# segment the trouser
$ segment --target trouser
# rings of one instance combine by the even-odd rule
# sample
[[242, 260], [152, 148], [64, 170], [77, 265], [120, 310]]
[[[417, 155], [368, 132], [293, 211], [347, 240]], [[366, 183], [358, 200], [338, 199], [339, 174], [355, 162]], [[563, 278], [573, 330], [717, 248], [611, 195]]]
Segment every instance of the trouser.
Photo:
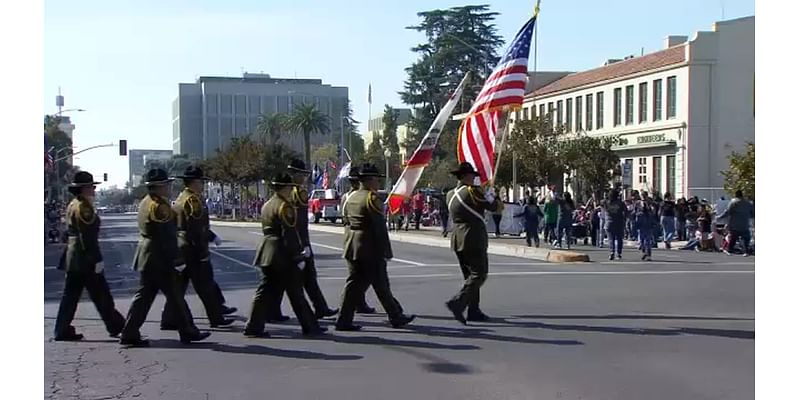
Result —
[[532, 238], [537, 247], [538, 246], [540, 242], [539, 238], [538, 229], [538, 224], [532, 224], [526, 226], [526, 241], [528, 246], [532, 245], [531, 244], [531, 240]]
[[422, 217], [422, 210], [414, 210], [415, 228], [417, 230], [419, 230]]
[[456, 305], [458, 311], [462, 311], [467, 307], [471, 312], [475, 312], [480, 309], [479, 305], [480, 301], [480, 289], [487, 279], [488, 271], [488, 257], [485, 249], [479, 252], [473, 251], [468, 252], [464, 251], [456, 251], [456, 255], [458, 259], [461, 270], [465, 280], [463, 285], [457, 294], [452, 297], [450, 301]]
[[653, 233], [645, 230], [639, 230], [640, 240], [640, 249], [644, 255], [650, 256], [652, 251], [654, 239], [653, 238]]
[[[224, 317], [222, 313], [222, 304], [220, 301], [216, 283], [213, 279], [213, 268], [209, 261], [187, 260], [187, 266], [176, 278], [180, 296], [184, 297], [190, 281], [195, 291], [203, 304], [210, 323], [215, 324], [224, 321]], [[176, 313], [175, 308], [175, 304], [167, 302], [164, 307], [162, 314], [161, 321], [161, 326], [174, 326]]]
[[115, 308], [115, 304], [106, 280], [104, 274], [97, 274], [92, 271], [87, 272], [67, 272], [61, 300], [59, 307], [55, 325], [54, 335], [58, 337], [69, 333], [72, 329], [71, 325], [84, 288], [86, 289], [106, 327], [107, 332], [112, 335], [120, 334], [125, 323], [124, 317]]
[[663, 241], [667, 244], [671, 243], [674, 239], [675, 233], [675, 217], [662, 216], [660, 221], [663, 229]]
[[562, 245], [562, 238], [566, 237], [567, 248], [569, 248], [571, 244], [572, 222], [568, 220], [559, 220], [557, 230], [557, 244], [560, 248]]
[[596, 233], [597, 237], [596, 241], [596, 245], [601, 248], [605, 246], [604, 245], [606, 231], [604, 228], [605, 224], [605, 220], [604, 219], [600, 219], [599, 221], [598, 228]]
[[500, 224], [502, 220], [502, 215], [494, 214], [492, 214], [492, 218], [494, 222], [495, 226], [495, 234], [499, 236], [501, 234], [500, 229]]
[[[313, 257], [306, 259], [306, 264], [304, 270], [300, 271], [301, 289], [304, 289], [309, 299], [313, 305], [315, 313], [319, 314], [329, 309], [325, 298], [318, 283], [316, 270]], [[278, 285], [277, 287], [278, 293], [274, 299], [274, 303], [272, 303], [269, 311], [272, 316], [276, 316], [281, 314], [281, 305], [283, 298], [284, 288]]]
[[175, 316], [174, 321], [181, 334], [195, 335], [199, 331], [192, 321], [192, 316], [178, 286], [177, 277], [177, 271], [171, 268], [152, 269], [140, 272], [140, 286], [134, 295], [121, 336], [122, 339], [134, 340], [140, 338], [140, 328], [144, 322], [155, 298], [159, 291], [163, 293], [168, 303], [175, 305]]
[[597, 222], [591, 224], [589, 235], [590, 235], [590, 239], [591, 245], [596, 247], [598, 244], [598, 233], [599, 231], [598, 226], [598, 222], [596, 221]]
[[609, 240], [609, 244], [610, 254], [615, 255], [613, 254], [621, 255], [623, 246], [624, 234], [624, 229], [620, 228], [621, 229], [607, 229], [607, 233]]
[[730, 245], [729, 245], [731, 249], [735, 247], [740, 238], [743, 242], [743, 249], [744, 254], [749, 254], [750, 250], [751, 234], [749, 229], [743, 231], [736, 230], [736, 231], [732, 230], [730, 231], [731, 235]]
[[687, 240], [687, 234], [686, 223], [685, 219], [681, 218], [677, 218], [676, 228], [677, 232], [678, 240], [682, 241]]
[[303, 279], [302, 272], [294, 265], [284, 265], [282, 266], [268, 266], [260, 268], [261, 273], [260, 282], [253, 297], [250, 316], [245, 327], [245, 333], [258, 333], [263, 332], [268, 310], [275, 303], [280, 304], [284, 291], [289, 299], [292, 308], [304, 332], [320, 327], [303, 293]]
[[544, 233], [545, 239], [549, 242], [554, 242], [556, 239], [556, 234], [555, 232], [557, 223], [547, 223], [545, 224]]
[[386, 312], [390, 321], [398, 320], [402, 315], [402, 310], [392, 293], [390, 287], [385, 259], [368, 260], [361, 260], [347, 260], [348, 274], [343, 290], [339, 315], [336, 322], [336, 326], [347, 326], [352, 324], [355, 309], [364, 298], [364, 294], [371, 284], [379, 301]]

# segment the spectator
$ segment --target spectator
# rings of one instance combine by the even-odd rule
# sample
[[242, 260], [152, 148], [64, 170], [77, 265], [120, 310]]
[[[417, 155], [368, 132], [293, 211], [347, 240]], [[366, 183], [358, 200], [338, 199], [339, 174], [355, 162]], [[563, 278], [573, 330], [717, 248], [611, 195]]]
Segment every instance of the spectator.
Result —
[[723, 215], [728, 208], [730, 201], [726, 200], [725, 196], [720, 196], [720, 199], [716, 203], [714, 209], [714, 213], [716, 217], [716, 224], [720, 225], [724, 225], [728, 224], [727, 217], [723, 217]]
[[415, 230], [419, 230], [425, 203], [425, 195], [420, 191], [416, 191], [416, 193], [413, 197], [413, 209], [415, 226]]
[[[729, 217], [728, 228], [731, 234], [730, 242], [731, 246], [735, 246], [740, 238], [743, 240], [743, 255], [746, 257], [750, 255], [750, 242], [751, 238], [750, 229], [750, 219], [754, 217], [754, 209], [753, 204], [743, 198], [743, 194], [741, 190], [737, 190], [735, 196], [721, 216], [722, 217]], [[725, 253], [729, 255], [728, 251]]]
[[606, 194], [604, 200], [598, 202], [595, 208], [595, 213], [597, 217], [597, 226], [595, 243], [598, 248], [603, 248], [606, 234], [606, 211], [605, 207], [609, 199], [608, 194]]
[[570, 249], [572, 237], [571, 236], [572, 226], [574, 218], [574, 214], [576, 209], [575, 204], [571, 197], [571, 193], [565, 192], [562, 198], [557, 199], [558, 209], [557, 230], [556, 247], [562, 248], [562, 240], [566, 238], [567, 249]]
[[710, 212], [707, 208], [701, 205], [700, 208], [700, 212], [697, 219], [697, 231], [699, 232], [700, 240], [700, 246], [699, 250], [706, 251], [714, 251], [714, 243], [711, 226], [712, 221]]
[[681, 241], [687, 240], [686, 229], [686, 214], [687, 210], [686, 199], [682, 197], [677, 201], [675, 209], [676, 221], [676, 227], [678, 240]]
[[656, 225], [655, 220], [655, 215], [652, 206], [647, 203], [643, 203], [637, 215], [636, 222], [640, 240], [640, 249], [642, 252], [642, 260], [651, 261], [651, 253], [653, 246], [653, 235], [654, 237], [653, 227]]
[[625, 228], [626, 217], [627, 211], [626, 206], [619, 198], [619, 191], [613, 190], [609, 193], [608, 200], [604, 203], [605, 219], [605, 227], [609, 240], [610, 255], [608, 260], [614, 260], [615, 256], [620, 260], [623, 244], [623, 236]]
[[434, 194], [433, 197], [437, 204], [439, 215], [441, 221], [442, 231], [442, 236], [447, 237], [448, 232], [449, 214], [449, 210], [448, 205], [446, 201], [446, 197], [447, 189], [443, 189], [440, 194]]
[[524, 217], [525, 221], [526, 241], [528, 247], [531, 247], [531, 240], [532, 238], [536, 248], [540, 247], [540, 242], [538, 232], [540, 218], [544, 217], [544, 215], [536, 203], [535, 199], [532, 197], [528, 197], [526, 206], [525, 206], [520, 214], [515, 215], [515, 217]]
[[501, 237], [500, 224], [502, 220], [502, 208], [498, 207], [496, 210], [491, 212], [492, 218], [495, 225], [495, 236], [497, 237]]
[[663, 204], [660, 211], [660, 222], [663, 232], [663, 238], [666, 249], [671, 249], [671, 243], [674, 237], [675, 231], [675, 211], [676, 205], [672, 200], [671, 193], [665, 193]]
[[555, 194], [550, 194], [544, 201], [544, 223], [545, 221], [544, 236], [545, 240], [549, 243], [555, 243], [555, 232], [558, 219], [558, 203]]

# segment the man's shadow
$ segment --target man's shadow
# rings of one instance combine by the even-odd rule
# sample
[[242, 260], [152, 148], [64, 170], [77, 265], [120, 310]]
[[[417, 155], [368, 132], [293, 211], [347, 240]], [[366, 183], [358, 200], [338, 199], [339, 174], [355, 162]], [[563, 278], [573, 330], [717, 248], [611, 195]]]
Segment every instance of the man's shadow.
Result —
[[179, 341], [174, 339], [156, 339], [150, 341], [150, 347], [161, 349], [209, 349], [209, 350], [235, 354], [248, 354], [263, 355], [286, 358], [314, 360], [337, 361], [350, 361], [362, 359], [362, 355], [335, 355], [303, 350], [293, 350], [269, 347], [261, 345], [249, 344], [242, 346], [234, 346], [222, 343], [208, 342], [201, 342], [189, 344], [183, 344]]

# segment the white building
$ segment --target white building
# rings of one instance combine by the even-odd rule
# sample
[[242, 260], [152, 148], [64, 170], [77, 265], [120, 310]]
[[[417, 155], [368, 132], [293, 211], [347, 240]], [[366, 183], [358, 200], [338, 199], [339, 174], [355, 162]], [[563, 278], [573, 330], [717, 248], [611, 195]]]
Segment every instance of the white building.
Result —
[[631, 164], [630, 188], [662, 193], [669, 192], [678, 197], [698, 196], [713, 199], [722, 194], [723, 178], [719, 172], [728, 168], [727, 157], [732, 151], [741, 150], [747, 141], [754, 141], [754, 33], [755, 18], [752, 16], [713, 23], [711, 31], [698, 31], [690, 40], [685, 36], [668, 36], [664, 50], [638, 57], [629, 57], [623, 60], [609, 60], [603, 67], [567, 75], [527, 94], [520, 117], [525, 118], [549, 114], [557, 124], [563, 124], [569, 132], [584, 132], [590, 135], [619, 135], [623, 143], [616, 148], [622, 163]]
[[[407, 138], [411, 133], [410, 122], [413, 117], [412, 110], [407, 108], [395, 108], [397, 115], [397, 137], [400, 148], [400, 159], [402, 164], [409, 155], [406, 150], [407, 150], [403, 144]], [[376, 134], [379, 138], [382, 136], [384, 127], [383, 120], [383, 111], [382, 113], [371, 116], [368, 122], [367, 131], [362, 135], [364, 142], [365, 149], [369, 148]]]

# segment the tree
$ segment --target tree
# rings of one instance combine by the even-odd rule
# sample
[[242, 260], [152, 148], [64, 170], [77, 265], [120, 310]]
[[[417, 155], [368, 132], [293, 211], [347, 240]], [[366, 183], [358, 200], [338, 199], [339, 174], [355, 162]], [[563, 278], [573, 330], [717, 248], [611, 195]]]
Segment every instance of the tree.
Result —
[[729, 169], [725, 171], [720, 171], [724, 179], [724, 189], [732, 196], [737, 190], [741, 190], [746, 197], [755, 201], [755, 144], [752, 142], [747, 142], [744, 153], [733, 152], [728, 156], [729, 164]]
[[259, 115], [255, 132], [258, 137], [260, 137], [263, 143], [268, 143], [271, 145], [275, 145], [285, 131], [287, 126], [288, 116], [282, 113], [266, 114]]
[[361, 123], [353, 118], [353, 112], [350, 99], [348, 99], [343, 113], [344, 117], [344, 123], [346, 139], [346, 144], [351, 160], [360, 160], [364, 154], [365, 150], [365, 145], [363, 137], [358, 132], [358, 124]]
[[562, 185], [563, 174], [568, 170], [565, 161], [560, 154], [562, 147], [560, 140], [564, 133], [562, 128], [554, 128], [549, 119], [536, 117], [530, 120], [521, 120], [517, 121], [507, 141], [508, 149], [501, 160], [501, 166], [498, 172], [498, 180], [510, 182], [510, 165], [512, 154], [515, 153], [517, 157], [517, 171], [518, 183], [536, 187], [548, 184]]
[[612, 149], [619, 141], [618, 136], [595, 137], [581, 134], [576, 137], [563, 141], [561, 145], [563, 157], [567, 167], [567, 173], [571, 172], [572, 185], [578, 200], [582, 200], [582, 195], [587, 191], [594, 193], [599, 193], [609, 189], [610, 182], [619, 174], [619, 158]]
[[456, 165], [445, 160], [433, 160], [424, 170], [419, 182], [419, 186], [427, 186], [439, 189], [448, 189], [454, 187], [456, 184], [456, 178], [449, 172], [456, 167]]
[[312, 152], [311, 161], [313, 163], [308, 166], [309, 170], [313, 165], [318, 165], [322, 168], [326, 167], [329, 161], [333, 161], [338, 164], [338, 159], [337, 151], [338, 147], [337, 144], [329, 143], [315, 147]]
[[393, 175], [399, 176], [400, 160], [399, 147], [397, 135], [398, 124], [397, 122], [399, 114], [396, 110], [387, 104], [385, 107], [382, 119], [383, 127], [383, 131], [381, 137], [381, 143], [384, 151], [388, 149], [390, 151], [389, 164], [390, 170], [386, 171], [387, 179], [391, 180]]
[[[445, 10], [439, 9], [417, 13], [422, 20], [419, 25], [406, 28], [424, 33], [427, 41], [410, 49], [420, 57], [406, 69], [408, 77], [404, 83], [404, 90], [400, 94], [403, 102], [415, 108], [415, 115], [410, 124], [413, 133], [403, 144], [409, 152], [413, 152], [433, 121], [440, 108], [447, 100], [460, 81], [468, 71], [473, 72], [473, 81], [477, 84], [466, 87], [462, 97], [460, 112], [467, 111], [498, 58], [497, 51], [503, 43], [493, 22], [498, 13], [490, 11], [488, 5], [455, 7]], [[457, 124], [448, 124], [444, 127], [435, 156], [455, 161], [455, 141]]]
[[371, 163], [377, 166], [379, 170], [384, 171], [385, 158], [383, 149], [380, 143], [380, 139], [377, 134], [372, 136], [372, 141], [367, 149], [366, 153], [364, 154], [363, 161], [366, 162]]
[[312, 133], [326, 134], [330, 132], [330, 121], [329, 117], [318, 110], [315, 105], [307, 104], [303, 104], [296, 107], [288, 121], [288, 127], [295, 132], [303, 134], [304, 146], [304, 153], [305, 161], [308, 166], [311, 162], [311, 151], [310, 147], [311, 137]]
[[68, 156], [72, 151], [72, 141], [70, 137], [58, 127], [61, 121], [61, 117], [46, 115], [44, 122], [44, 133], [48, 146], [53, 149], [50, 153], [56, 161], [58, 158], [65, 158], [55, 162], [52, 168], [45, 171], [46, 190], [49, 190], [51, 194], [59, 193], [59, 190], [69, 183], [67, 176], [72, 166]]

